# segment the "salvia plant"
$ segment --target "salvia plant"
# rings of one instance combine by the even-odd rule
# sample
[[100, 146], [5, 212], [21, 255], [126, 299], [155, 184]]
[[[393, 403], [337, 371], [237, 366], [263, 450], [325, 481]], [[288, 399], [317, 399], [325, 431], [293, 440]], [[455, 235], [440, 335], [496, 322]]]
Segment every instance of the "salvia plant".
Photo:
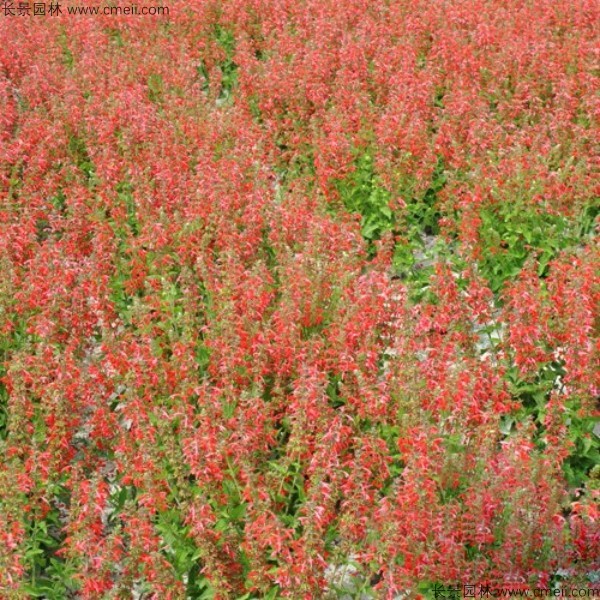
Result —
[[71, 14], [67, 0], [58, 14], [0, 8], [0, 598], [222, 600], [434, 597], [437, 586], [470, 585], [520, 589], [597, 586], [600, 576], [599, 467], [600, 323], [598, 96], [600, 5], [594, 0], [196, 0], [167, 0], [168, 15]]

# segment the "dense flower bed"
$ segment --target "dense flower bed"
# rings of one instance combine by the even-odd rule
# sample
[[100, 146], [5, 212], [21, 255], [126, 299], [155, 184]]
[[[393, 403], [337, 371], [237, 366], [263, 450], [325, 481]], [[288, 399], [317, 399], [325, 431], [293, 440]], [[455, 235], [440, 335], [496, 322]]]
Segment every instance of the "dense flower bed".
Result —
[[355, 597], [395, 598], [451, 583], [549, 587], [562, 581], [592, 587], [600, 563], [598, 418], [600, 301], [598, 140], [599, 4], [593, 0], [409, 0], [168, 0], [169, 16], [0, 16], [0, 577], [1, 598], [336, 598], [339, 568], [350, 565]]

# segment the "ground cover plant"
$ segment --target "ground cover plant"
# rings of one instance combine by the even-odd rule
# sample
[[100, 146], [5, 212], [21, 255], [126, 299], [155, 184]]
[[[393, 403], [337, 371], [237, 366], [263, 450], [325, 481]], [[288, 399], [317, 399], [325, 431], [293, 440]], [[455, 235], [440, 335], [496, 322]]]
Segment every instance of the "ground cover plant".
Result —
[[0, 598], [296, 599], [434, 597], [436, 586], [465, 585], [527, 589], [567, 586], [591, 589], [600, 581], [599, 466], [600, 325], [598, 96], [600, 4], [593, 0], [198, 0], [168, 0], [168, 15], [70, 14], [63, 3], [61, 15], [0, 11]]

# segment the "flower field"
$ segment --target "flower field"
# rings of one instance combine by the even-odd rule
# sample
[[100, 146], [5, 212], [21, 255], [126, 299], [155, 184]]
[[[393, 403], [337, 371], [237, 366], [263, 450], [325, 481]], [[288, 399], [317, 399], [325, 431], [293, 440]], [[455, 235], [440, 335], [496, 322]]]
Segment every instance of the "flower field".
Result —
[[68, 1], [52, 14], [0, 11], [0, 599], [272, 600], [440, 598], [438, 586], [500, 587], [521, 590], [567, 586], [600, 593], [600, 249], [597, 238], [600, 216], [600, 3], [592, 0], [165, 0], [166, 14], [71, 14]]

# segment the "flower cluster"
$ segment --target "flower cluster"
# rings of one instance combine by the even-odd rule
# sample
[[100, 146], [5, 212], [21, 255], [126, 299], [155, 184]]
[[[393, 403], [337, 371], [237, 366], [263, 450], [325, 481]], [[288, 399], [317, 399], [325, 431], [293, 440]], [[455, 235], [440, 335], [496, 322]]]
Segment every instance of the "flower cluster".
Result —
[[334, 598], [340, 582], [331, 573], [351, 565], [352, 590], [388, 599], [450, 582], [549, 587], [561, 578], [590, 584], [600, 560], [598, 445], [600, 253], [595, 236], [598, 223], [598, 29], [600, 6], [593, 0], [411, 1], [363, 0], [170, 0], [169, 17], [112, 15], [0, 18], [0, 510], [0, 595], [4, 598]]

